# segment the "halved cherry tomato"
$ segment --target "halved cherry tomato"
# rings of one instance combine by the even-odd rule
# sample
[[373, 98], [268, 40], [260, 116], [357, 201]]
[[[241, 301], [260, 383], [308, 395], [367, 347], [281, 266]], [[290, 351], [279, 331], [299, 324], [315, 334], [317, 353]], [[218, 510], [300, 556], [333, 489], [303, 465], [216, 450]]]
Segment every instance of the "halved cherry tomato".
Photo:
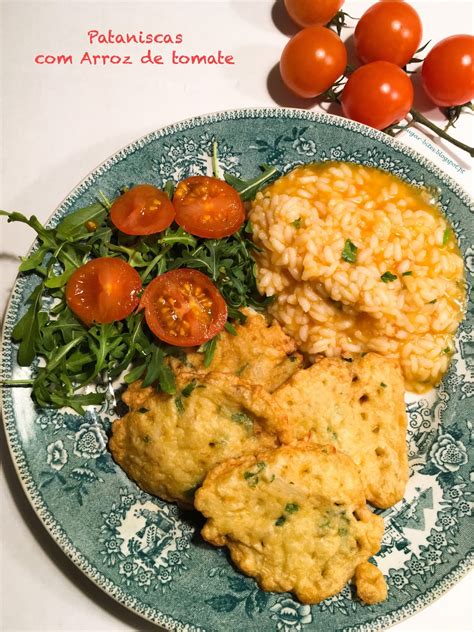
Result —
[[404, 118], [412, 106], [414, 93], [412, 84], [407, 74], [397, 65], [383, 61], [378, 61], [362, 66], [350, 75], [341, 97], [341, 102], [344, 115], [349, 118], [380, 130], [384, 129]]
[[182, 268], [161, 274], [146, 287], [139, 307], [145, 309], [145, 318], [148, 326], [160, 340], [179, 347], [193, 347], [211, 339], [223, 329], [227, 319], [227, 306], [221, 294], [212, 281], [206, 275], [201, 272], [187, 268]]
[[180, 182], [177, 186], [172, 200], [176, 210], [176, 222], [189, 233], [198, 237], [211, 238], [221, 238], [231, 235], [240, 229], [245, 219], [245, 210], [240, 197], [236, 190], [224, 181], [214, 177], [202, 176], [192, 176]]
[[408, 63], [418, 49], [422, 36], [422, 24], [419, 16], [413, 7], [404, 2], [396, 1], [375, 3], [364, 13], [358, 22], [354, 34], [354, 40], [357, 56], [365, 64], [375, 61], [385, 61], [393, 63], [401, 67]]
[[69, 307], [79, 319], [87, 325], [94, 323], [107, 323], [123, 319], [130, 315], [138, 305], [140, 292], [142, 285], [140, 278], [135, 269], [121, 259], [104, 257], [91, 260], [76, 270], [71, 276], [66, 287], [66, 300]]
[[321, 94], [331, 86], [343, 73], [346, 67], [347, 57], [345, 46], [337, 34], [322, 26], [312, 26], [302, 30], [292, 37], [283, 50], [280, 62], [280, 70], [281, 76], [286, 86], [296, 94], [304, 98], [313, 98]]
[[206, 275], [196, 270], [183, 268], [167, 272], [155, 278], [145, 289], [140, 305], [145, 311], [146, 322], [153, 333], [160, 339], [172, 345], [186, 347], [199, 345], [211, 339], [224, 328], [227, 318], [227, 306], [220, 292]]
[[443, 40], [436, 44], [424, 60], [422, 67], [422, 84], [428, 96], [437, 106], [444, 107], [462, 105], [474, 99], [474, 35], [454, 35]]
[[299, 25], [305, 27], [316, 25], [325, 25], [331, 20], [340, 9], [345, 0], [284, 0], [285, 7], [291, 18]]
[[174, 219], [175, 211], [172, 203], [166, 193], [151, 184], [141, 184], [133, 187], [118, 198], [112, 205], [110, 212], [111, 221], [123, 233], [131, 235], [147, 235], [157, 233], [169, 227]]

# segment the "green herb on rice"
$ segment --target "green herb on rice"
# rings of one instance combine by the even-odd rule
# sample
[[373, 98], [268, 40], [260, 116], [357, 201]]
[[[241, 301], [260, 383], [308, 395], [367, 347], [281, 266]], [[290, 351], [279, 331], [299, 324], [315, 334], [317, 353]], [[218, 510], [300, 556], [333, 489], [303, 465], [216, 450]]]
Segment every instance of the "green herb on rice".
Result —
[[357, 255], [358, 249], [353, 243], [350, 239], [346, 239], [344, 247], [342, 253], [342, 260], [349, 263], [355, 263], [357, 259]]
[[397, 275], [394, 274], [389, 271], [386, 271], [385, 273], [381, 275], [380, 279], [385, 283], [389, 283], [394, 281], [398, 279]]

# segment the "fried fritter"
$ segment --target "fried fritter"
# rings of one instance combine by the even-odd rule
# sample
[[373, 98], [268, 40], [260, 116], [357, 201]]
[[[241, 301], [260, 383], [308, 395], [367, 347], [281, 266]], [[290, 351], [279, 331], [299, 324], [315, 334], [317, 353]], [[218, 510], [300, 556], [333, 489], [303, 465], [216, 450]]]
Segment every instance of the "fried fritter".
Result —
[[406, 437], [406, 417], [404, 399], [404, 385], [401, 372], [396, 362], [372, 352], [350, 363], [337, 358], [324, 358], [307, 369], [299, 371], [284, 385], [274, 393], [275, 400], [286, 411], [294, 440], [306, 440], [320, 444], [330, 443], [353, 459], [360, 471], [364, 483], [366, 496], [369, 502], [380, 508], [390, 507], [402, 498], [408, 477], [408, 467]]
[[201, 374], [193, 372], [180, 372], [177, 376], [177, 393], [174, 397], [150, 388], [141, 389], [139, 383], [132, 384], [122, 398], [132, 410], [113, 424], [109, 447], [116, 462], [145, 490], [165, 500], [178, 501], [186, 505], [192, 505], [194, 492], [211, 468], [226, 459], [255, 452], [288, 440], [285, 416], [266, 391], [260, 387], [241, 380], [237, 377], [218, 373]]
[[357, 468], [349, 457], [336, 451], [333, 446], [319, 446], [300, 443], [226, 461], [211, 470], [195, 497], [195, 505], [208, 519], [202, 531], [203, 538], [218, 546], [228, 546], [233, 562], [245, 573], [254, 577], [264, 590], [281, 592], [290, 591], [303, 603], [316, 603], [339, 592], [353, 576], [358, 566], [379, 550], [384, 527], [382, 518], [374, 514], [366, 507], [363, 487]]
[[363, 601], [368, 604], [375, 604], [385, 600], [387, 597], [387, 585], [384, 577], [380, 569], [368, 562], [364, 562], [357, 566], [354, 579], [358, 596]]
[[[259, 384], [269, 392], [273, 392], [293, 375], [302, 366], [302, 356], [296, 352], [296, 344], [290, 337], [286, 335], [280, 325], [275, 321], [271, 324], [261, 315], [250, 309], [243, 310], [247, 320], [245, 324], [235, 326], [237, 336], [233, 335], [227, 331], [223, 331], [219, 337], [211, 364], [207, 370], [204, 366], [204, 354], [196, 352], [187, 352], [185, 360], [186, 364], [184, 370], [212, 371], [233, 374], [255, 384]], [[174, 359], [170, 362], [175, 373], [183, 368], [182, 363]]]

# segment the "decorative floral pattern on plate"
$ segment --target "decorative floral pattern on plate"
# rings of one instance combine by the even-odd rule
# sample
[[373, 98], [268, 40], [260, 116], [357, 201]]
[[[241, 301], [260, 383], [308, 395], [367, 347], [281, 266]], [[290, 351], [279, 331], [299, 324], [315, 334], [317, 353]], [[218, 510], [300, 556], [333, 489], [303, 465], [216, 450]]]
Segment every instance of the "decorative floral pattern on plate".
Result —
[[[179, 137], [176, 142], [163, 144], [161, 156], [152, 159], [153, 170], [157, 172], [161, 179], [160, 185], [164, 185], [168, 179], [174, 179], [175, 182], [194, 175], [200, 175], [209, 172], [214, 143], [217, 139], [206, 131], [197, 139], [186, 136]], [[239, 161], [238, 154], [235, 154], [231, 146], [222, 140], [218, 146], [219, 164], [223, 170], [229, 171], [238, 176], [240, 172], [238, 168]]]
[[164, 503], [155, 498], [152, 502], [145, 493], [131, 494], [125, 488], [120, 491], [120, 501], [113, 503], [110, 512], [103, 514], [104, 519], [99, 540], [103, 543], [102, 553], [104, 562], [110, 567], [118, 564], [123, 583], [129, 588], [134, 583], [145, 591], [163, 589], [169, 586], [175, 574], [179, 574], [186, 570], [185, 560], [188, 556], [187, 551], [194, 528], [179, 518], [176, 506]]
[[[112, 399], [100, 410], [89, 410], [83, 418], [68, 410], [57, 411], [35, 410], [27, 390], [4, 391], [3, 410], [10, 448], [26, 490], [43, 523], [71, 559], [102, 588], [126, 606], [165, 628], [190, 631], [247, 629], [284, 632], [379, 630], [403, 619], [437, 598], [462, 576], [473, 563], [471, 543], [461, 534], [468, 523], [473, 498], [468, 466], [473, 454], [472, 398], [474, 394], [474, 346], [472, 317], [474, 305], [469, 303], [467, 316], [458, 333], [455, 354], [449, 371], [439, 388], [421, 397], [408, 399], [410, 480], [404, 500], [382, 514], [387, 522], [382, 548], [375, 560], [389, 580], [389, 599], [378, 606], [362, 606], [348, 585], [341, 593], [313, 607], [298, 603], [290, 595], [261, 592], [254, 581], [235, 572], [224, 551], [208, 546], [196, 535], [201, 523], [195, 515], [145, 494], [116, 466], [105, 446], [115, 412]], [[383, 134], [340, 118], [299, 110], [240, 110], [197, 118], [157, 131], [125, 148], [89, 175], [70, 195], [51, 217], [52, 224], [68, 212], [90, 203], [99, 189], [110, 197], [130, 181], [164, 182], [210, 171], [213, 142], [217, 140], [220, 169], [251, 177], [262, 163], [275, 164], [283, 173], [298, 163], [322, 160], [347, 160], [386, 169], [411, 182], [426, 184], [440, 191], [440, 202], [452, 223], [464, 255], [468, 285], [472, 285], [474, 270], [472, 203], [453, 181], [421, 156]], [[1, 370], [6, 378], [23, 378], [29, 372], [15, 363], [15, 346], [10, 343], [11, 330], [24, 309], [24, 300], [34, 279], [17, 281], [6, 317]]]

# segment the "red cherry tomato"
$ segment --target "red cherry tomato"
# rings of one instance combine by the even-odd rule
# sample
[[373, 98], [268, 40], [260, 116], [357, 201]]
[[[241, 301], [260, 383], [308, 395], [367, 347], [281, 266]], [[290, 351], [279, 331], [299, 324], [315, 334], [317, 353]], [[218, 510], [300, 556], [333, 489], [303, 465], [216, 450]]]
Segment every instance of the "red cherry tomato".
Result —
[[123, 319], [130, 315], [139, 304], [139, 295], [142, 285], [140, 278], [135, 269], [121, 259], [104, 257], [91, 260], [76, 270], [71, 276], [66, 287], [66, 300], [69, 307], [76, 316], [87, 325], [94, 323], [107, 323]]
[[112, 205], [110, 212], [111, 221], [123, 233], [131, 235], [147, 235], [157, 233], [167, 228], [173, 221], [175, 213], [173, 205], [167, 195], [155, 186], [148, 184], [142, 184], [133, 187], [118, 198]]
[[316, 25], [323, 25], [328, 24], [342, 6], [345, 0], [284, 0], [285, 6], [288, 13], [293, 20], [302, 27], [306, 27]]
[[384, 1], [372, 5], [362, 16], [358, 22], [354, 34], [356, 52], [360, 60], [365, 64], [375, 61], [387, 61], [402, 67], [409, 62], [419, 47], [422, 36], [422, 25], [418, 13], [408, 3], [397, 1]]
[[378, 129], [383, 129], [404, 118], [411, 108], [413, 101], [413, 86], [408, 76], [396, 65], [388, 62], [378, 61], [362, 66], [350, 75], [341, 97], [342, 109], [346, 117]]
[[429, 98], [437, 105], [443, 107], [462, 105], [474, 99], [474, 35], [454, 35], [443, 40], [434, 46], [425, 59], [422, 66], [422, 84]]
[[280, 70], [282, 78], [287, 87], [299, 96], [306, 98], [312, 98], [321, 94], [331, 86], [344, 72], [347, 61], [347, 55], [345, 47], [341, 39], [333, 32], [321, 26], [314, 26], [303, 29], [299, 32], [288, 42], [283, 51], [280, 62]]
[[173, 345], [186, 347], [199, 345], [211, 339], [224, 328], [227, 318], [227, 306], [220, 292], [207, 276], [196, 270], [182, 268], [165, 273], [155, 278], [146, 288], [142, 298], [141, 305], [145, 310], [146, 322], [153, 333], [162, 340]]
[[224, 181], [214, 177], [200, 176], [192, 176], [180, 182], [177, 186], [172, 200], [176, 210], [176, 222], [189, 233], [203, 238], [220, 238], [231, 235], [240, 229], [245, 219], [245, 209], [240, 197], [236, 190]]

